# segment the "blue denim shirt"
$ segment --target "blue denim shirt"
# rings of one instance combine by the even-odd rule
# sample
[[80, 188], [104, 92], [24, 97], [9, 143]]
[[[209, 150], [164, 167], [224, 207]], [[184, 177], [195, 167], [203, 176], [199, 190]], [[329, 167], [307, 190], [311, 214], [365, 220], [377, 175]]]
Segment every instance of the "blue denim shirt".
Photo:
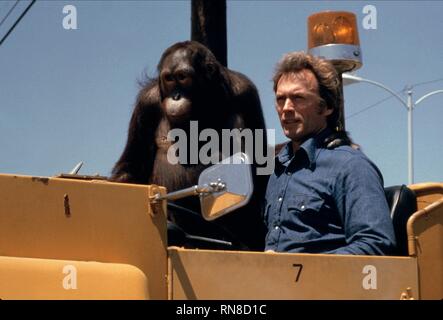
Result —
[[327, 129], [318, 135], [305, 141], [297, 152], [293, 154], [292, 144], [288, 143], [276, 158], [276, 168], [268, 183], [266, 195], [265, 222], [268, 228], [266, 239], [266, 249], [281, 252], [325, 253], [375, 255], [391, 254], [395, 246], [395, 237], [387, 203], [384, 192], [382, 176], [377, 167], [360, 151], [347, 146], [341, 146], [334, 149], [326, 149], [323, 145], [323, 140], [331, 132]]

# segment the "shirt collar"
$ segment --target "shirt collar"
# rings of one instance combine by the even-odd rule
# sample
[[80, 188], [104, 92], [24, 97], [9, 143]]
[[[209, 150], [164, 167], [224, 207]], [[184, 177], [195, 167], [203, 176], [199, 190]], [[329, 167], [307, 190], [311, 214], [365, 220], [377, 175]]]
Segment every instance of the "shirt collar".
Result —
[[[307, 156], [309, 163], [310, 168], [315, 164], [317, 152], [317, 149], [321, 148], [324, 144], [324, 140], [332, 133], [331, 129], [327, 128], [323, 130], [318, 134], [310, 138], [303, 142], [300, 148], [304, 150]], [[280, 164], [285, 165], [292, 159], [294, 155], [291, 141], [288, 141], [276, 157], [276, 159]]]

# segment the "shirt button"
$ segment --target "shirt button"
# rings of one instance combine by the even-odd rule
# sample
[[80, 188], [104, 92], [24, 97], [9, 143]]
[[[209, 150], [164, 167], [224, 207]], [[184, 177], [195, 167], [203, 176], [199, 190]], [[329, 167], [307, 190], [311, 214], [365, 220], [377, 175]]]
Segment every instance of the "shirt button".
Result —
[[305, 205], [302, 205], [300, 209], [303, 211], [306, 209]]
[[279, 230], [280, 229], [279, 226], [275, 226], [274, 228], [275, 230]]
[[285, 173], [289, 176], [293, 173], [288, 171]]
[[281, 202], [283, 198], [281, 196], [280, 198], [279, 196], [278, 201]]

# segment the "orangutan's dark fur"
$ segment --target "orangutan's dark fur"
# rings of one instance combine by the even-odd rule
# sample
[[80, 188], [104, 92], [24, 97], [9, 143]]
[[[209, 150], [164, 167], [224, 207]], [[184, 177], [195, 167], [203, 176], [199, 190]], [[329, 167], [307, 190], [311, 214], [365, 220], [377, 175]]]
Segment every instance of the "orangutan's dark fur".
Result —
[[[197, 184], [199, 173], [208, 166], [201, 164], [170, 164], [166, 157], [171, 142], [166, 140], [168, 130], [179, 127], [188, 132], [190, 121], [198, 121], [199, 131], [209, 127], [216, 130], [238, 128], [265, 129], [265, 124], [257, 90], [251, 81], [243, 75], [223, 67], [206, 47], [196, 42], [187, 41], [175, 44], [164, 52], [158, 65], [158, 77], [148, 81], [139, 92], [129, 126], [127, 143], [121, 156], [112, 171], [112, 180], [120, 182], [161, 185], [172, 191], [185, 188]], [[254, 175], [254, 194], [249, 204], [235, 212], [220, 218], [213, 223], [209, 223], [200, 218], [180, 212], [170, 212], [169, 218], [190, 234], [234, 241], [234, 248], [245, 248], [253, 250], [262, 250], [266, 231], [261, 214], [261, 202], [264, 198], [267, 177]], [[198, 198], [182, 200], [178, 203], [200, 213]], [[213, 226], [217, 223], [221, 228]]]

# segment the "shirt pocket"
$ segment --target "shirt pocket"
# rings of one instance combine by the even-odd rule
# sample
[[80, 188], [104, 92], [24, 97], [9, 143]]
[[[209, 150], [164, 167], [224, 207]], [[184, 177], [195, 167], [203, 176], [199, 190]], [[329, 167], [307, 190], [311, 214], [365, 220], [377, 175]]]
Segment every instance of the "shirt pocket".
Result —
[[287, 209], [290, 214], [292, 213], [300, 215], [309, 215], [319, 213], [323, 207], [325, 202], [322, 198], [306, 195], [294, 195], [289, 199]]

